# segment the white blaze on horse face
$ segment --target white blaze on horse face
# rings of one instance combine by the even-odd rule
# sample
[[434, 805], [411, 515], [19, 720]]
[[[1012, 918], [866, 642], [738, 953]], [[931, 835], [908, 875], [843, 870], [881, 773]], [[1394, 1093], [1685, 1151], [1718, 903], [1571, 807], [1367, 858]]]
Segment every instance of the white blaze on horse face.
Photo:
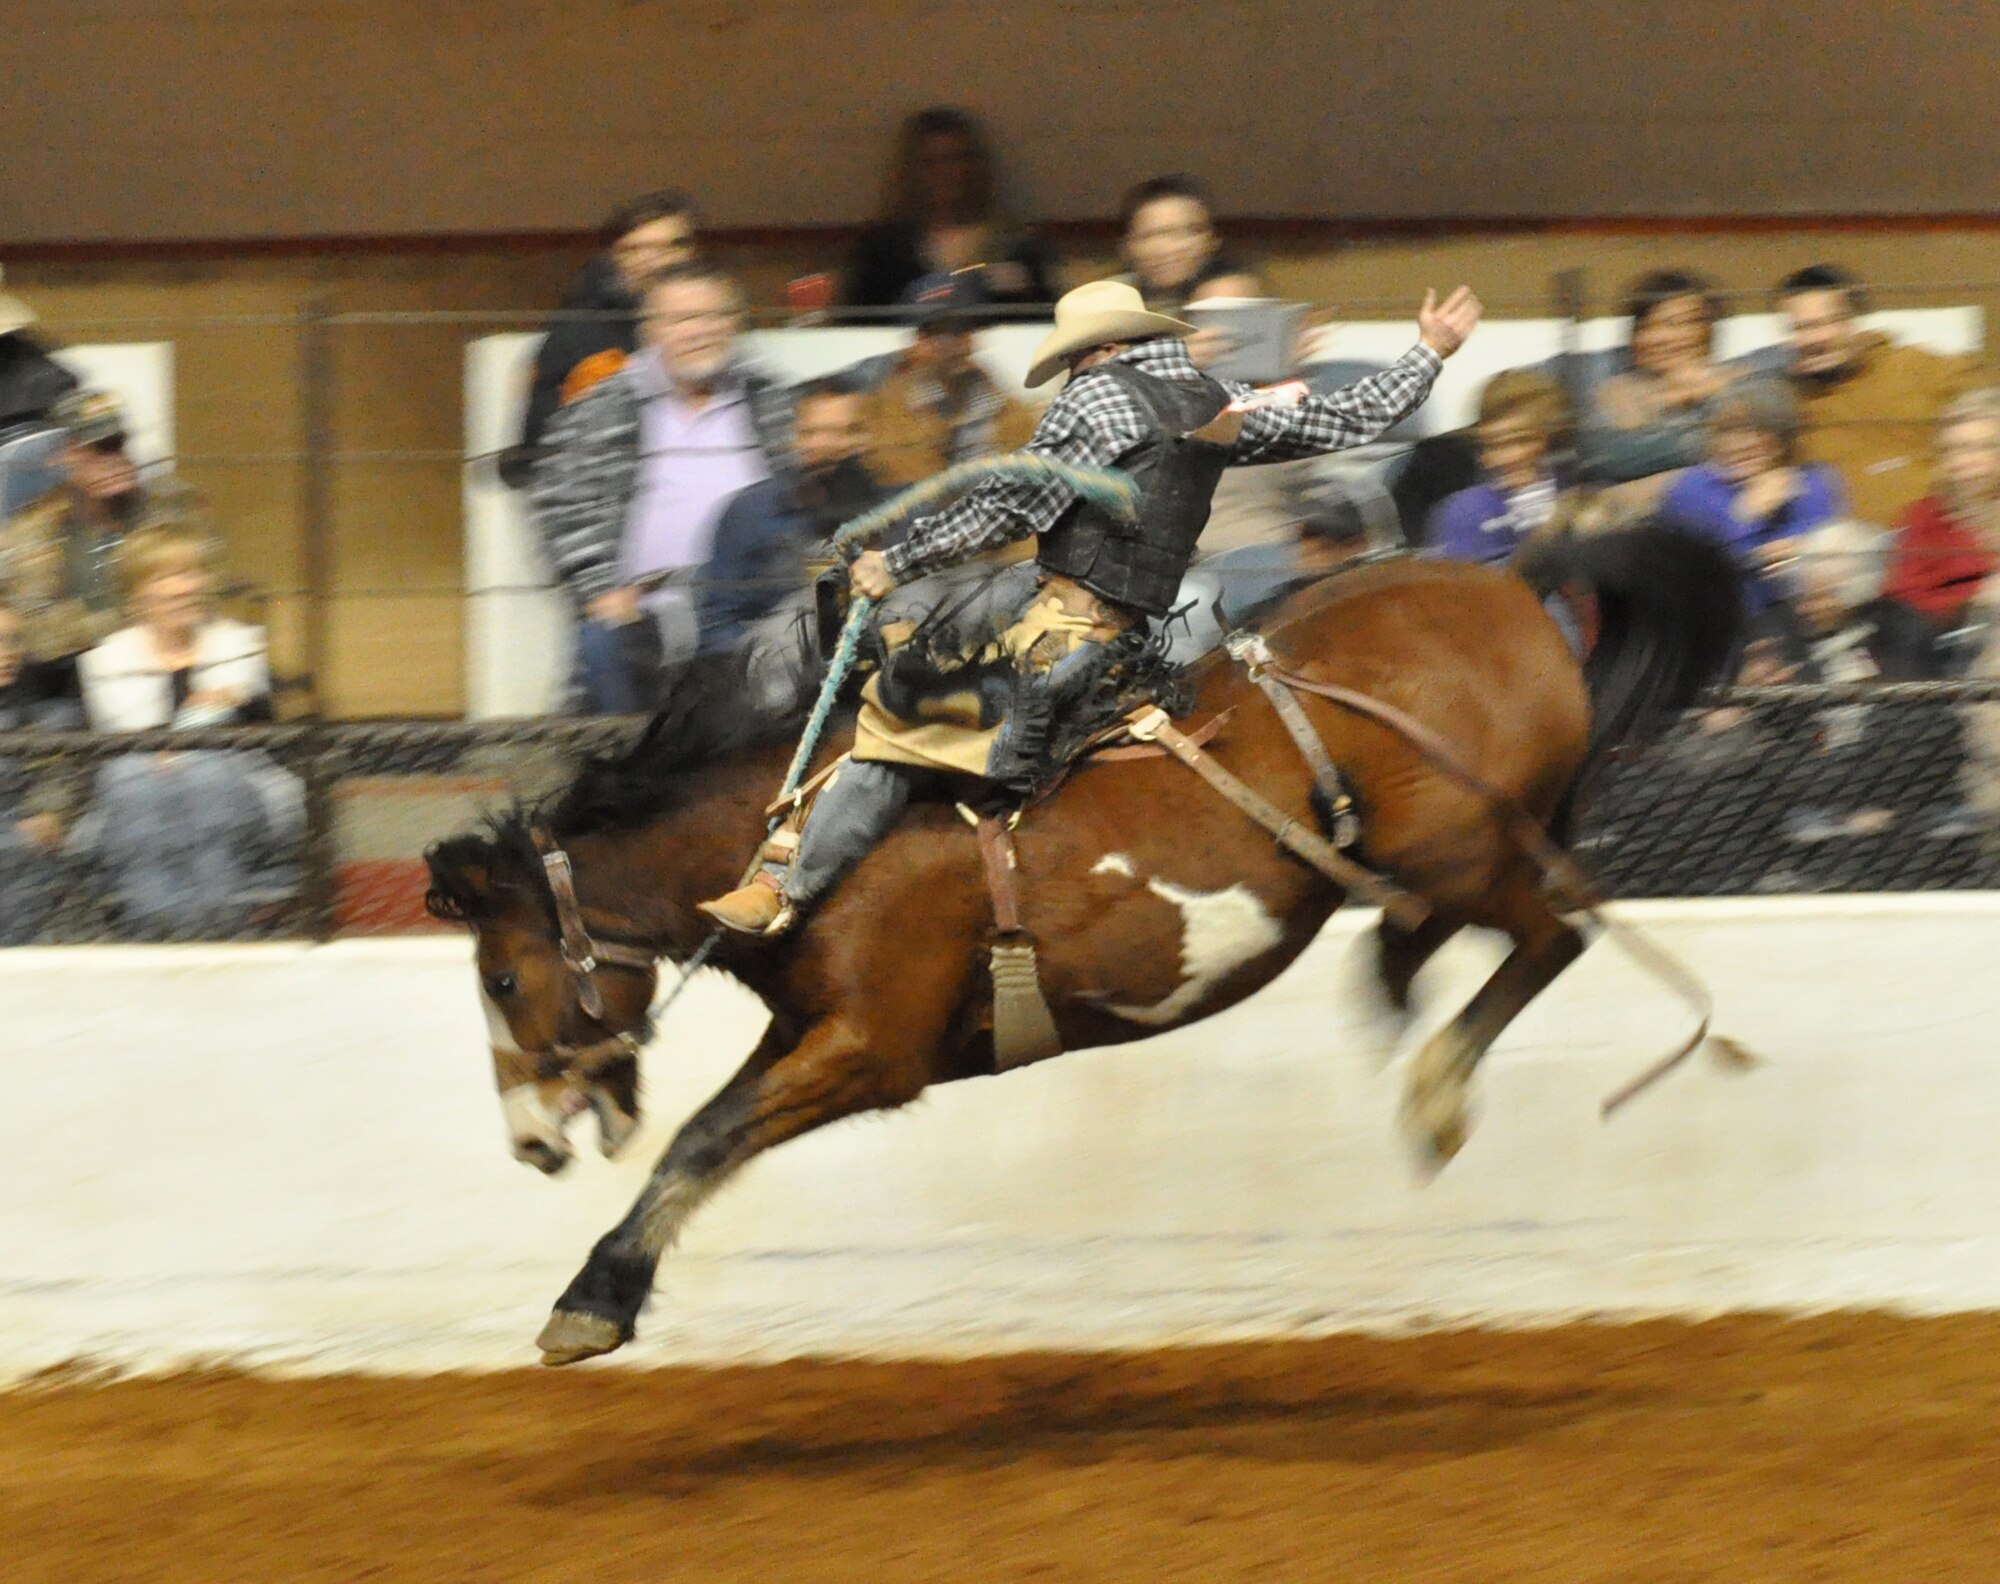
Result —
[[570, 1151], [563, 1127], [564, 1119], [545, 1105], [538, 1084], [526, 1083], [502, 1091], [503, 1114], [516, 1157], [546, 1170], [554, 1163], [568, 1161]]
[[[512, 1085], [501, 1091], [503, 1114], [515, 1156], [546, 1169], [551, 1161], [567, 1161], [570, 1153], [565, 1130], [566, 1119], [544, 1101], [541, 1084], [533, 1080]], [[480, 989], [480, 1000], [498, 1070], [501, 1057], [524, 1055], [502, 1010]]]
[[1237, 970], [1278, 946], [1283, 936], [1280, 927], [1256, 895], [1240, 883], [1218, 892], [1195, 891], [1158, 879], [1147, 881], [1147, 889], [1182, 910], [1182, 982], [1172, 993], [1151, 1007], [1110, 1004], [1107, 1009], [1133, 1022], [1151, 1026], [1170, 1025], [1194, 1009], [1213, 988]]

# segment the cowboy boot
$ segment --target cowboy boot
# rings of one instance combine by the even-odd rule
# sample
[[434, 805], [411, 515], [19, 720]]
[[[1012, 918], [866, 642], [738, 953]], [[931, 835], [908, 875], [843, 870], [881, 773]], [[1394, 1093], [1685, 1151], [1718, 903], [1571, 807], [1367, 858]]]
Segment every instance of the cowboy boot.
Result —
[[828, 776], [810, 799], [803, 799], [760, 850], [758, 871], [736, 889], [700, 906], [701, 912], [734, 931], [766, 937], [781, 935], [833, 888], [896, 822], [906, 806], [910, 795], [907, 773], [895, 765], [843, 761], [837, 773]]
[[739, 933], [762, 937], [772, 937], [784, 933], [796, 918], [796, 911], [784, 895], [780, 879], [769, 869], [760, 867], [747, 883], [715, 899], [698, 904], [698, 910], [726, 928]]
[[733, 932], [762, 937], [777, 936], [790, 927], [797, 913], [785, 894], [783, 881], [797, 855], [805, 803], [802, 799], [782, 825], [772, 831], [758, 851], [755, 869], [742, 885], [714, 899], [697, 904], [698, 910]]

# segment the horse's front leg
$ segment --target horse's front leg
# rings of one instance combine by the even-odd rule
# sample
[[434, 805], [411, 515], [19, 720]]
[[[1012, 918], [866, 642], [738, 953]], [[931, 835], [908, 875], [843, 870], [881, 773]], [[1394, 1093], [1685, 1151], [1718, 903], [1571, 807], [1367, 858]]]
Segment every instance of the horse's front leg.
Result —
[[595, 1245], [583, 1268], [562, 1295], [538, 1339], [544, 1364], [561, 1365], [613, 1351], [631, 1338], [662, 1257], [692, 1213], [726, 1178], [762, 1151], [841, 1117], [906, 1103], [922, 1091], [931, 1076], [921, 1060], [885, 1058], [864, 1031], [840, 1018], [828, 1018], [795, 1042], [772, 1029], [741, 1070], [677, 1132], [627, 1216]]

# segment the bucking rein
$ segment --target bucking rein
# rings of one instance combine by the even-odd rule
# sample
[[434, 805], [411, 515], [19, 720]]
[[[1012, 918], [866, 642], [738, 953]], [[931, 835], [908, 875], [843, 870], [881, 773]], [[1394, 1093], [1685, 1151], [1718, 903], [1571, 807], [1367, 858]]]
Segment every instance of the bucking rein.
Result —
[[[1704, 983], [1678, 959], [1634, 926], [1606, 915], [1604, 896], [1517, 799], [1481, 778], [1447, 739], [1390, 705], [1349, 689], [1312, 680], [1283, 668], [1260, 633], [1239, 629], [1227, 634], [1223, 646], [1270, 702], [1312, 772], [1332, 838], [1300, 823], [1214, 761], [1201, 747], [1222, 719], [1183, 733], [1156, 704], [1136, 709], [1117, 729], [1109, 755], [1166, 753], [1270, 833], [1279, 845], [1341, 887], [1408, 928], [1428, 913], [1424, 902], [1344, 855], [1360, 834], [1351, 796], [1295, 695], [1304, 691], [1384, 726], [1406, 741], [1426, 761], [1481, 799], [1538, 871], [1559, 911], [1582, 917], [1615, 942], [1636, 964], [1686, 1002], [1698, 1019], [1694, 1033], [1604, 1098], [1599, 1112], [1606, 1120], [1706, 1046], [1723, 1066], [1745, 1068], [1755, 1061], [1735, 1040], [1710, 1034], [1714, 1002]], [[1033, 938], [1022, 928], [1013, 888], [1014, 854], [1007, 822], [959, 809], [977, 828], [999, 933], [991, 950], [996, 1071], [1060, 1054], [1063, 1048], [1039, 983]], [[1024, 451], [954, 465], [846, 523], [829, 543], [847, 561], [892, 524], [994, 477], [1056, 481], [1123, 521], [1134, 521], [1138, 492], [1121, 471], [1078, 466]], [[850, 673], [875, 600], [855, 594], [779, 794], [766, 811], [773, 831], [802, 792], [807, 768]], [[647, 1014], [653, 1031], [728, 931], [718, 925], [686, 960], [676, 981]], [[553, 889], [562, 901], [568, 859], [558, 849], [541, 854]], [[636, 1055], [635, 1038], [612, 1042]]]

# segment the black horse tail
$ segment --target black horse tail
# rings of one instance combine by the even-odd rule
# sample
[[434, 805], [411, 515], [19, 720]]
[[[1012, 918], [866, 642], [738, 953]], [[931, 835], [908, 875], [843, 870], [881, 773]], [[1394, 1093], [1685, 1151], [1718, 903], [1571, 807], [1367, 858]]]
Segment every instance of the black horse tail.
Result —
[[1582, 665], [1592, 704], [1592, 726], [1586, 758], [1556, 825], [1563, 834], [1595, 773], [1614, 751], [1654, 741], [1710, 686], [1730, 673], [1739, 653], [1745, 620], [1741, 573], [1727, 552], [1713, 541], [1662, 523], [1650, 522], [1596, 534], [1562, 534], [1527, 547], [1514, 567], [1544, 598], [1564, 588], [1580, 588], [1595, 597], [1598, 630]]

